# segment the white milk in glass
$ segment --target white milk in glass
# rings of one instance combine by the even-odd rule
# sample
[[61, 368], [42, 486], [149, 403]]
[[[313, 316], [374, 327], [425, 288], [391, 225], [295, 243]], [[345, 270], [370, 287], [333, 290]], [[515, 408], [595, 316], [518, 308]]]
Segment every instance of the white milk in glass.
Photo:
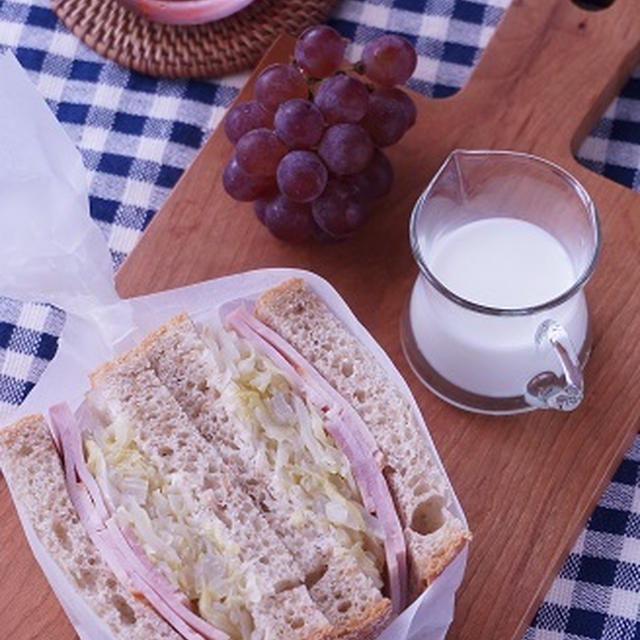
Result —
[[[536, 333], [544, 320], [553, 320], [564, 326], [575, 348], [579, 351], [585, 341], [587, 329], [587, 309], [584, 294], [580, 293], [561, 305], [540, 313], [523, 316], [501, 316], [478, 313], [451, 302], [429, 284], [425, 278], [419, 278], [413, 290], [409, 310], [417, 346], [435, 370], [455, 385], [476, 394], [499, 397], [524, 395], [529, 380], [543, 371], [562, 372], [557, 358], [547, 341], [536, 341]], [[432, 240], [429, 247], [421, 245], [421, 252], [432, 274], [453, 293], [459, 297], [482, 306], [500, 309], [521, 309], [547, 303], [567, 291], [576, 281], [574, 266], [564, 246], [552, 235], [537, 225], [520, 219], [495, 217], [469, 222]]]

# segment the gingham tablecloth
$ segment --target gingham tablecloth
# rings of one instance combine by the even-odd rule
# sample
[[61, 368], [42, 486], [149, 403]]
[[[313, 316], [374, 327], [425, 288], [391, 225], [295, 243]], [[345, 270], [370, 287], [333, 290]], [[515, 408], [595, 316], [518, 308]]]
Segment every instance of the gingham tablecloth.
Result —
[[[244, 81], [244, 76], [227, 77], [214, 82], [160, 80], [129, 72], [105, 60], [80, 43], [52, 14], [47, 0], [0, 0], [0, 48], [11, 48], [81, 152], [90, 177], [91, 212], [109, 243], [115, 269], [133, 248], [140, 234], [218, 121]], [[639, 610], [640, 598], [640, 438], [636, 438], [525, 635], [526, 640], [592, 639], [613, 640], [640, 640]], [[351, 53], [355, 58], [365, 41], [385, 30], [400, 32], [415, 43], [420, 61], [411, 87], [431, 96], [447, 96], [463, 86], [510, 0], [345, 0], [338, 2], [330, 22], [354, 43]], [[64, 312], [39, 303], [23, 304], [0, 297], [0, 403], [20, 404], [56, 352], [57, 338], [64, 323]], [[639, 69], [579, 151], [580, 160], [596, 171], [640, 191], [640, 73]]]

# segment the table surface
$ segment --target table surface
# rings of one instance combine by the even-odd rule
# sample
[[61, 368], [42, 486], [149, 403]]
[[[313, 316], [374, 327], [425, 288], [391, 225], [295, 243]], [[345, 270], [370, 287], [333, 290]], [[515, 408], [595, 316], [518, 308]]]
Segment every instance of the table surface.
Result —
[[[243, 82], [241, 75], [214, 82], [169, 82], [132, 74], [104, 60], [76, 41], [56, 20], [45, 1], [0, 1], [0, 45], [11, 47], [81, 151], [90, 176], [91, 214], [104, 231], [117, 267], [134, 246], [141, 232], [219, 119]], [[637, 638], [640, 595], [640, 493], [638, 489], [640, 442], [636, 441], [579, 539], [525, 636], [528, 640], [564, 638]], [[337, 3], [331, 22], [354, 42], [353, 56], [360, 50], [362, 43], [383, 29], [395, 30], [415, 40], [421, 61], [411, 87], [433, 97], [450, 95], [462, 86], [501, 17], [507, 1], [419, 0], [345, 1]], [[62, 313], [43, 304], [21, 304], [3, 298], [0, 302], [0, 401], [10, 405], [20, 402], [55, 352], [56, 340], [64, 321]], [[630, 187], [640, 189], [640, 74], [635, 73], [617, 100], [611, 105], [577, 155], [586, 166]], [[32, 637], [33, 629], [16, 620], [0, 601], [0, 621], [16, 640]], [[15, 589], [25, 568], [13, 566], [0, 554], [0, 581]]]

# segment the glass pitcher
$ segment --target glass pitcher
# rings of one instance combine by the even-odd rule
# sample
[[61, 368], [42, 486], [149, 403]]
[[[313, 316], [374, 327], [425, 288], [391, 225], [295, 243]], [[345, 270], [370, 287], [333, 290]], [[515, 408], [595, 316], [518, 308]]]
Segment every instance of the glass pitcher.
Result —
[[580, 183], [561, 167], [529, 154], [506, 151], [457, 151], [452, 152], [417, 202], [410, 220], [410, 243], [420, 270], [402, 319], [402, 342], [406, 357], [421, 381], [442, 399], [462, 408], [484, 413], [507, 414], [542, 408], [570, 411], [578, 406], [584, 396], [583, 369], [591, 350], [591, 335], [584, 287], [595, 267], [600, 246], [600, 227], [594, 203]]

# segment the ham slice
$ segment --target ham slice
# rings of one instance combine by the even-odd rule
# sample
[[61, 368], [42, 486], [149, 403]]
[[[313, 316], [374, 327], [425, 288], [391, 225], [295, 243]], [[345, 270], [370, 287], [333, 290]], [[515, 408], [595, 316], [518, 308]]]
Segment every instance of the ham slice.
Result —
[[55, 431], [59, 434], [62, 453], [67, 474], [67, 482], [75, 480], [74, 471], [80, 484], [84, 486], [96, 515], [100, 522], [104, 523], [109, 514], [98, 485], [87, 467], [84, 458], [79, 428], [69, 407], [65, 403], [51, 407], [50, 412], [51, 422]]
[[383, 535], [389, 587], [394, 613], [399, 614], [407, 603], [408, 579], [406, 545], [402, 528], [389, 488], [382, 472], [384, 458], [367, 426], [352, 406], [282, 337], [251, 314], [243, 304], [225, 317], [225, 323], [255, 347], [257, 351], [270, 359], [283, 373], [294, 388], [325, 414], [325, 427], [348, 459], [366, 509], [379, 520]]
[[296, 371], [300, 377], [305, 378], [327, 400], [331, 400], [331, 406], [340, 412], [343, 418], [357, 433], [359, 441], [370, 451], [380, 458], [379, 462], [383, 463], [382, 455], [373, 436], [352, 405], [341, 396], [293, 347], [276, 332], [258, 319], [243, 306], [232, 313], [247, 324], [250, 329], [277, 350]]
[[82, 448], [81, 428], [70, 409], [65, 403], [50, 408], [51, 428], [59, 442], [64, 464], [66, 484], [72, 502], [88, 534], [103, 558], [119, 580], [133, 591], [139, 592], [174, 629], [188, 640], [229, 640], [229, 636], [199, 617], [190, 609], [184, 596], [173, 587], [166, 577], [154, 568], [140, 545], [135, 542], [132, 535], [123, 533], [108, 510], [99, 487], [87, 466]]

